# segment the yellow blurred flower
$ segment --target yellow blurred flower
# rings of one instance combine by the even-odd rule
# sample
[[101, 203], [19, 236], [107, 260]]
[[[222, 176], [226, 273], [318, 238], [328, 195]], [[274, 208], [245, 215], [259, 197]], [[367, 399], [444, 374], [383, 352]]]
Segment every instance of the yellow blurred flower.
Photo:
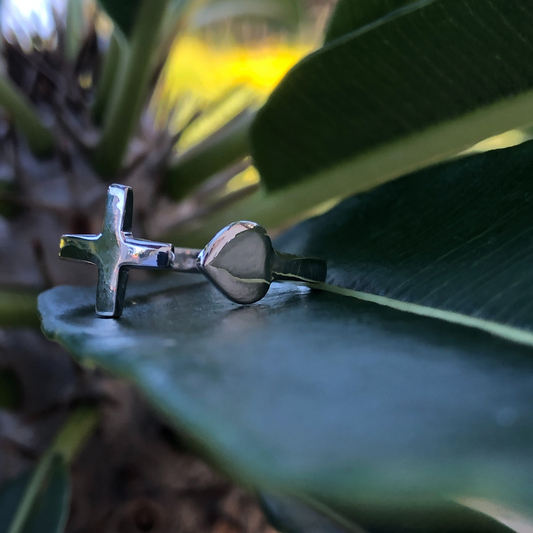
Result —
[[267, 96], [291, 67], [303, 56], [311, 51], [311, 46], [299, 43], [293, 45], [273, 40], [250, 46], [236, 44], [231, 46], [227, 45], [215, 46], [191, 35], [186, 35], [177, 39], [171, 51], [164, 73], [164, 97], [174, 101], [187, 94], [192, 94], [208, 103], [217, 100], [232, 88], [238, 86], [247, 86], [263, 97]]
[[[315, 44], [288, 43], [279, 38], [272, 37], [262, 42], [245, 45], [226, 41], [216, 45], [190, 33], [178, 37], [172, 48], [162, 74], [154, 102], [158, 119], [165, 125], [171, 119], [171, 125], [178, 131], [198, 112], [202, 112], [201, 117], [185, 130], [178, 143], [178, 149], [182, 153], [213, 133], [246, 108], [259, 106], [267, 97], [291, 67], [315, 48]], [[250, 166], [232, 178], [223, 190], [223, 196], [259, 182], [259, 175], [254, 167]]]
[[215, 45], [207, 42], [194, 35], [181, 35], [174, 44], [163, 72], [157, 98], [160, 113], [168, 114], [171, 109], [175, 113], [173, 117], [174, 124], [178, 128], [185, 124], [196, 111], [203, 110], [205, 115], [193, 127], [189, 128], [179, 143], [182, 149], [189, 147], [214, 131], [246, 107], [259, 105], [270, 93], [290, 68], [299, 60], [313, 49], [313, 45], [300, 43], [290, 44], [273, 38], [264, 42], [247, 46], [235, 43]]

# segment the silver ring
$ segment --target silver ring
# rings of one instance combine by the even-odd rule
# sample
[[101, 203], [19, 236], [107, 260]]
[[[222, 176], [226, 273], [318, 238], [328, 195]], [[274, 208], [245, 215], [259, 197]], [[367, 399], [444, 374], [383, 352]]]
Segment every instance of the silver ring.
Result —
[[98, 267], [98, 278], [96, 300], [96, 314], [101, 317], [120, 317], [123, 309], [129, 269], [135, 268], [163, 269], [189, 273], [201, 273], [227, 297], [234, 302], [241, 304], [250, 304], [258, 301], [266, 294], [272, 281], [287, 281], [311, 284], [325, 282], [327, 268], [324, 260], [304, 258], [277, 252], [273, 248], [271, 241], [264, 228], [253, 222], [241, 221], [231, 224], [220, 231], [203, 250], [178, 248], [169, 243], [163, 243], [134, 238], [132, 234], [133, 190], [128, 186], [113, 184], [108, 189], [104, 220], [102, 232], [97, 235], [62, 235], [59, 256], [64, 259], [76, 260], [94, 264]]

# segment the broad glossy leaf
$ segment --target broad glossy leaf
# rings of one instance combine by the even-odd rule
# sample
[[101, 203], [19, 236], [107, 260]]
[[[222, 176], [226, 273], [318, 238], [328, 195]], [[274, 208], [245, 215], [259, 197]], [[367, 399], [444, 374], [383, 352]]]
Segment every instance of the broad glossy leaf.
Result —
[[430, 508], [417, 508], [405, 509], [389, 505], [370, 507], [347, 506], [339, 509], [329, 507], [320, 503], [317, 506], [320, 511], [295, 499], [281, 498], [262, 494], [259, 501], [272, 524], [283, 533], [341, 533], [345, 532], [360, 533], [510, 533], [514, 531], [492, 517], [454, 502], [441, 502]]
[[[35, 503], [21, 533], [61, 533], [64, 529], [68, 515], [68, 511], [70, 496], [70, 482], [68, 470], [63, 459], [59, 456], [53, 459], [49, 477]], [[7, 533], [12, 520], [19, 505], [31, 477], [32, 471], [29, 471], [12, 480], [5, 483], [0, 489], [0, 533]]]
[[375, 23], [379, 23], [383, 17], [398, 16], [402, 14], [402, 8], [408, 5], [415, 5], [428, 3], [433, 0], [353, 0], [339, 0], [337, 3], [328, 23], [324, 39], [326, 43], [342, 37], [349, 33], [360, 29], [369, 24]]
[[278, 245], [293, 252], [324, 257], [328, 262], [328, 284], [385, 297], [397, 301], [420, 306], [417, 311], [426, 314], [438, 309], [457, 314], [448, 318], [466, 321], [468, 316], [472, 324], [492, 330], [528, 343], [533, 343], [533, 219], [533, 140], [516, 147], [479, 154], [423, 170], [347, 200], [323, 216], [305, 222], [282, 236]]
[[456, 153], [489, 136], [533, 122], [533, 63], [527, 60], [533, 48], [533, 5], [527, 0], [481, 2], [477, 0], [435, 0], [414, 5], [401, 16], [385, 18], [333, 42], [306, 58], [290, 71], [259, 112], [251, 131], [252, 154], [266, 187], [271, 191], [293, 185], [310, 207], [326, 200], [364, 190]]
[[188, 435], [211, 461], [243, 482], [279, 493], [308, 495], [337, 502], [381, 502], [392, 498], [400, 507], [427, 504], [443, 496], [477, 496], [528, 508], [533, 507], [533, 349], [492, 337], [484, 332], [321, 291], [309, 292], [307, 288], [274, 284], [262, 302], [248, 307], [233, 304], [200, 278], [177, 275], [147, 286], [132, 286], [121, 320], [101, 320], [94, 314], [95, 288], [57, 287], [40, 296], [43, 331], [71, 351], [80, 362], [93, 364], [132, 381], [170, 421]]

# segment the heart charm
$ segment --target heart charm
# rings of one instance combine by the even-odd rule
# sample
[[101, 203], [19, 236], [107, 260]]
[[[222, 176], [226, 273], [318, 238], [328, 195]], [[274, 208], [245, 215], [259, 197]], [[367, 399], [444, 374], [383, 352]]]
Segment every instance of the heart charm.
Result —
[[275, 254], [271, 241], [264, 228], [255, 223], [246, 221], [240, 221], [229, 225], [220, 231], [199, 254], [197, 266], [211, 282], [229, 299], [240, 304], [251, 304], [261, 299], [268, 291], [272, 278], [272, 259]]

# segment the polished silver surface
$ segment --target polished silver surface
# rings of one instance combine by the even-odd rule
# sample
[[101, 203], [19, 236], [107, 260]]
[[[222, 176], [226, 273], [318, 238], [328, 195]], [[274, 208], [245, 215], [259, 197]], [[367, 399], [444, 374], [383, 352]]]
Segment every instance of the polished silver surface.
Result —
[[131, 187], [114, 184], [109, 187], [102, 231], [99, 235], [65, 235], [61, 238], [59, 254], [61, 258], [77, 260], [95, 264], [98, 268], [98, 278], [96, 300], [96, 313], [102, 317], [119, 317], [122, 312], [129, 270], [131, 268], [174, 268], [178, 270], [185, 264], [185, 271], [190, 272], [190, 262], [195, 262], [199, 251], [191, 251], [192, 256], [187, 257], [185, 252], [178, 251], [179, 262], [175, 263], [175, 253], [172, 244], [155, 242], [133, 238], [131, 231], [133, 206], [133, 193]]
[[324, 282], [326, 278], [327, 266], [324, 260], [303, 258], [275, 251], [265, 229], [253, 222], [238, 221], [221, 230], [201, 252], [198, 257], [199, 268], [212, 283], [229, 299], [239, 304], [251, 304], [263, 298], [273, 281], [290, 281], [310, 284]]
[[175, 247], [174, 250], [174, 255], [171, 267], [174, 271], [180, 272], [191, 273], [199, 273], [200, 271], [198, 266], [197, 259], [201, 251], [202, 250], [196, 249], [179, 248]]
[[240, 304], [251, 304], [261, 299], [267, 292], [272, 281], [286, 281], [310, 284], [325, 282], [327, 269], [325, 260], [303, 258], [275, 251], [265, 229], [253, 222], [241, 221], [231, 224], [220, 231], [203, 250], [176, 248], [171, 244], [132, 238], [133, 191], [130, 187], [114, 184], [109, 186], [102, 233], [95, 235], [65, 235], [61, 238], [59, 254], [61, 258], [82, 261], [94, 264], [98, 267], [98, 279], [96, 301], [96, 313], [101, 317], [121, 317], [130, 268], [151, 268], [193, 273], [202, 273], [229, 299]]

